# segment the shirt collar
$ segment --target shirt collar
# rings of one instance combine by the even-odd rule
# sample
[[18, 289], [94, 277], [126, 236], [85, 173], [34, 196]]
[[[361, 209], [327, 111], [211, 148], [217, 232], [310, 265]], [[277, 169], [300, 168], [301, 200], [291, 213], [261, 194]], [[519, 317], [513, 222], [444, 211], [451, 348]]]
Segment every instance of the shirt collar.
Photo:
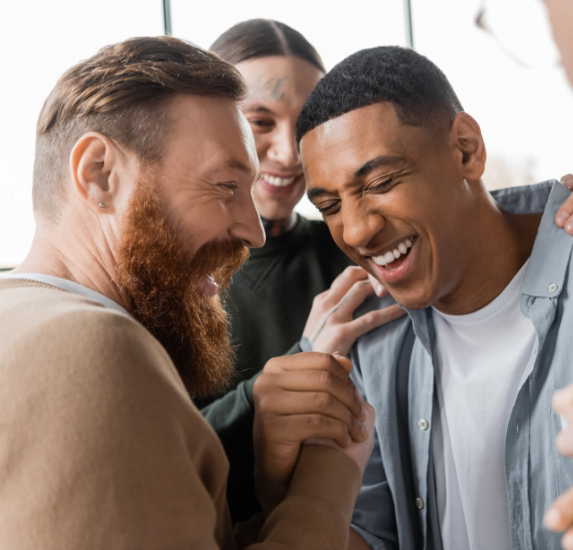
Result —
[[[520, 214], [544, 212], [538, 231], [522, 287], [522, 294], [554, 298], [558, 296], [562, 290], [573, 243], [573, 237], [556, 225], [554, 219], [559, 208], [570, 194], [569, 190], [556, 180], [534, 185], [510, 188], [494, 191], [490, 193], [503, 209]], [[423, 310], [406, 310], [413, 323], [414, 332], [425, 348], [430, 354], [435, 335], [430, 307]]]
[[539, 228], [522, 288], [522, 293], [526, 295], [549, 298], [555, 298], [561, 294], [570, 259], [571, 251], [573, 244], [573, 237], [566, 233], [564, 229], [559, 227], [555, 223], [555, 215], [565, 200], [570, 194], [569, 190], [558, 182], [554, 182]]
[[116, 311], [129, 317], [132, 317], [125, 309], [114, 301], [103, 295], [89, 288], [66, 279], [39, 273], [10, 273], [0, 276], [0, 278], [21, 279], [30, 280], [50, 285], [72, 293], [78, 294], [101, 304], [105, 307]]

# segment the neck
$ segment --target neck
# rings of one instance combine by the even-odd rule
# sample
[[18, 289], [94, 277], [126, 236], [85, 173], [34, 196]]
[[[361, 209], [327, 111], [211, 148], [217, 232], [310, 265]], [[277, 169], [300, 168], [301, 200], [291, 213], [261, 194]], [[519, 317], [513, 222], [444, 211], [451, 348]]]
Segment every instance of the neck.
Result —
[[280, 219], [267, 219], [261, 216], [261, 220], [266, 233], [267, 237], [277, 237], [289, 232], [295, 227], [298, 218], [296, 212], [291, 212], [290, 216], [286, 218]]
[[12, 273], [40, 273], [66, 279], [84, 286], [105, 296], [127, 309], [127, 304], [124, 304], [113, 276], [115, 262], [111, 248], [107, 245], [101, 246], [100, 240], [93, 231], [86, 231], [86, 226], [76, 232], [63, 232], [60, 227], [68, 224], [55, 224], [39, 222], [37, 227], [32, 246], [25, 260]]
[[434, 305], [440, 312], [456, 315], [468, 314], [483, 308], [497, 297], [511, 281], [530, 256], [537, 233], [542, 214], [513, 214], [503, 211], [488, 194], [487, 203], [478, 208], [478, 216], [469, 226], [476, 229], [468, 232], [468, 239], [464, 243], [461, 257], [466, 259], [457, 279], [459, 283], [437, 300]]

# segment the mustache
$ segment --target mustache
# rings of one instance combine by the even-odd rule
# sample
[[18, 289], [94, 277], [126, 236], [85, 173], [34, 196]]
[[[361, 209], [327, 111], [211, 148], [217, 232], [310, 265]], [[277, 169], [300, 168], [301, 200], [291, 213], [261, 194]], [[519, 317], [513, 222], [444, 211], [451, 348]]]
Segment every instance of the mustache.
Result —
[[194, 283], [198, 283], [201, 278], [212, 274], [218, 285], [223, 289], [227, 287], [233, 273], [242, 266], [249, 256], [249, 248], [244, 245], [241, 241], [235, 240], [227, 241], [215, 241], [204, 244], [196, 253], [191, 262], [191, 276]]

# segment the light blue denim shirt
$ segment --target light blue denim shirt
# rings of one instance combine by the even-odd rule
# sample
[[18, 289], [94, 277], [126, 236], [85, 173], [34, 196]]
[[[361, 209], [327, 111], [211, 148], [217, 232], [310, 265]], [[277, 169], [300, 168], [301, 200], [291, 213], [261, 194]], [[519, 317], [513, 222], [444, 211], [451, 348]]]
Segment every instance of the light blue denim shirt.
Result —
[[[514, 213], [544, 212], [522, 287], [521, 310], [532, 321], [537, 333], [535, 346], [522, 378], [507, 428], [505, 442], [505, 472], [513, 549], [528, 550], [560, 550], [560, 535], [547, 531], [542, 521], [545, 511], [560, 494], [573, 485], [573, 459], [560, 456], [555, 447], [555, 438], [561, 427], [560, 417], [553, 412], [551, 402], [555, 391], [573, 382], [573, 281], [569, 270], [573, 239], [554, 223], [555, 214], [570, 192], [558, 182], [552, 181], [536, 185], [500, 190], [492, 194], [503, 209]], [[431, 444], [434, 397], [434, 331], [430, 309], [410, 310], [406, 316], [361, 337], [350, 354], [354, 365], [353, 378], [358, 388], [376, 410], [376, 445], [365, 474], [363, 487], [357, 501], [353, 523], [373, 549], [417, 549], [440, 550], [442, 546], [438, 519]], [[389, 305], [391, 298], [380, 299], [373, 297], [362, 306], [357, 315]]]

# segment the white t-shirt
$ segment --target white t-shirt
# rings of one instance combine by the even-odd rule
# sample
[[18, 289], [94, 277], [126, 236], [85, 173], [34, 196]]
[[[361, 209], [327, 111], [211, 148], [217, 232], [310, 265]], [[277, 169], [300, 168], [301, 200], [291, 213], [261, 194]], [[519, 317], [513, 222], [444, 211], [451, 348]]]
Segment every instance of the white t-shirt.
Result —
[[510, 283], [496, 299], [480, 310], [466, 315], [446, 315], [434, 309], [433, 316], [436, 333], [435, 345], [437, 402], [434, 408], [433, 449], [439, 516], [444, 550], [511, 550], [508, 503], [504, 469], [504, 444], [506, 429], [522, 376], [531, 355], [536, 337], [533, 323], [520, 312], [521, 288], [527, 265], [527, 261]]

